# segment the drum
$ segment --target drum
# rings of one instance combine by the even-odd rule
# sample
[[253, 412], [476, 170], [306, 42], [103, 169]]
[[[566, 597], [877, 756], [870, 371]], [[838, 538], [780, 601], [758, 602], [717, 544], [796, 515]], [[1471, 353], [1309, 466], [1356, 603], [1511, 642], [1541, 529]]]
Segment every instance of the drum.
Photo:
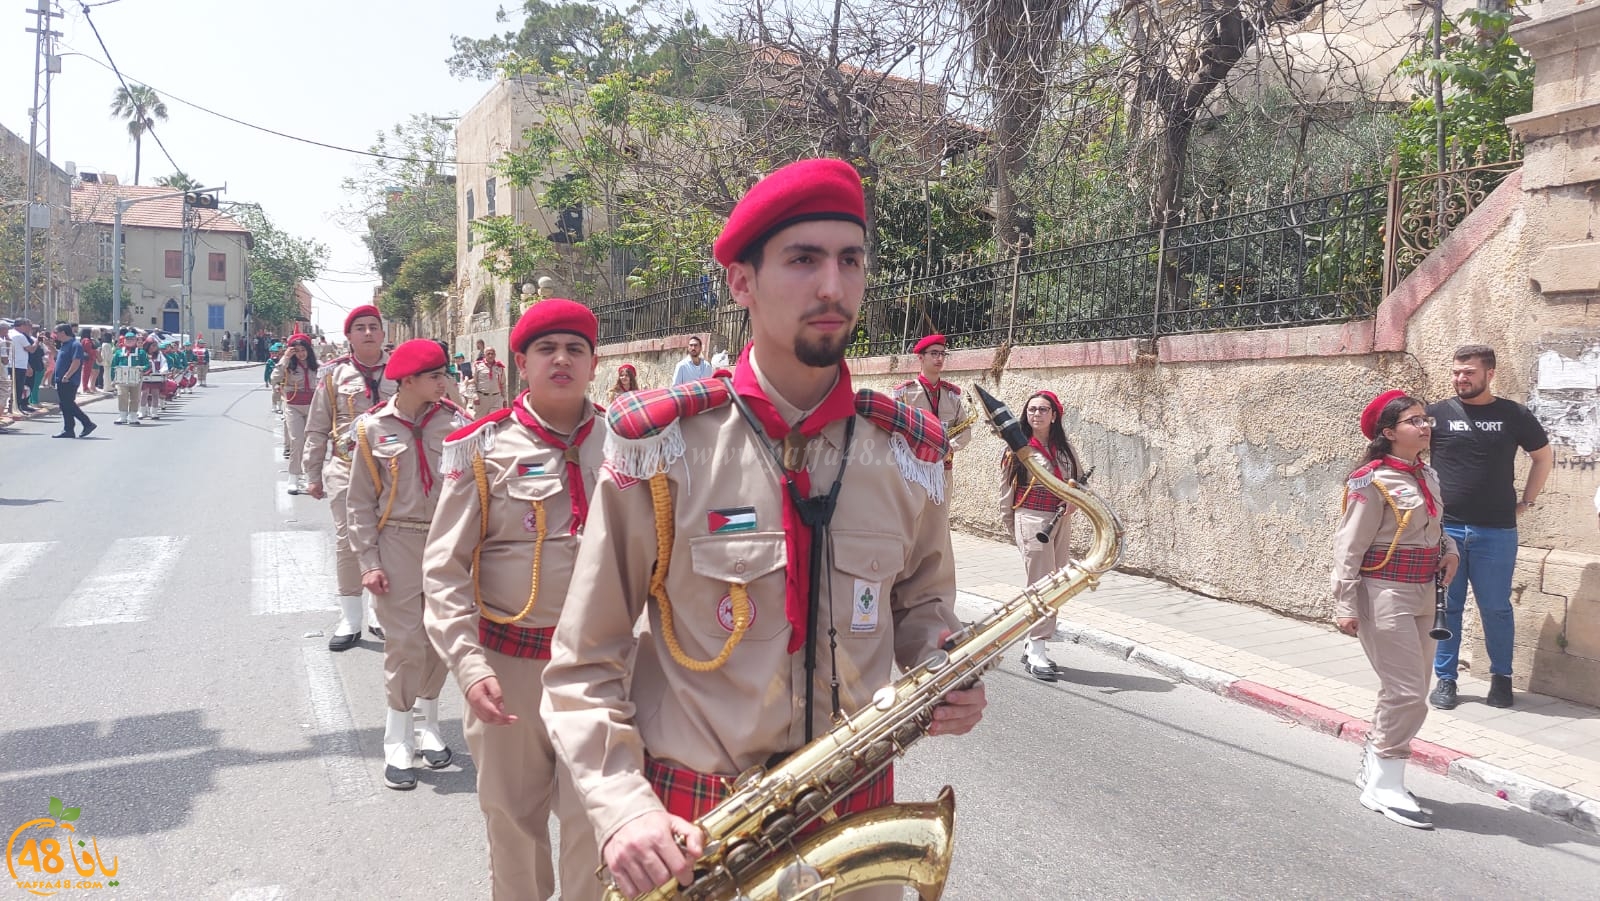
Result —
[[119, 366], [113, 368], [113, 384], [121, 386], [136, 386], [141, 383], [143, 373], [141, 368], [136, 366]]

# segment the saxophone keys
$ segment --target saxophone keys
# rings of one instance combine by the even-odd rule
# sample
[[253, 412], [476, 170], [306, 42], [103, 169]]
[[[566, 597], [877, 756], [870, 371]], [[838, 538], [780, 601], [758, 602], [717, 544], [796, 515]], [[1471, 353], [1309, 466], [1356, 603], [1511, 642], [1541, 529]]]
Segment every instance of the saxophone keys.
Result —
[[887, 712], [895, 706], [897, 699], [897, 695], [894, 686], [890, 685], [877, 689], [872, 698], [872, 704], [877, 710]]

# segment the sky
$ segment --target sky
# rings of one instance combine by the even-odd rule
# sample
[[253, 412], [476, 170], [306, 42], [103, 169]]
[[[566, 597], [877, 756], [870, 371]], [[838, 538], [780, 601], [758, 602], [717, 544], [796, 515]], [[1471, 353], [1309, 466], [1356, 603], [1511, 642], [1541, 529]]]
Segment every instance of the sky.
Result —
[[[179, 169], [210, 186], [228, 184], [222, 200], [259, 202], [281, 229], [326, 244], [330, 251], [325, 273], [311, 285], [317, 325], [337, 336], [347, 309], [370, 301], [377, 279], [358, 233], [339, 221], [339, 210], [352, 205], [340, 182], [360, 169], [362, 157], [264, 134], [194, 109], [176, 98], [285, 133], [363, 151], [380, 132], [418, 112], [448, 117], [466, 112], [488, 88], [487, 83], [454, 79], [445, 65], [452, 33], [481, 38], [507, 28], [494, 22], [497, 0], [114, 0], [89, 0], [90, 14], [111, 57], [130, 83], [147, 83], [166, 99], [170, 119], [155, 128]], [[63, 68], [52, 84], [51, 158], [59, 165], [72, 160], [80, 171], [112, 172], [131, 185], [135, 151], [124, 124], [108, 112], [119, 82], [111, 71], [75, 53], [106, 60], [77, 0], [60, 0], [63, 18], [55, 20]], [[27, 138], [33, 85], [34, 17], [22, 11], [37, 6], [30, 0], [0, 12], [0, 124]], [[172, 172], [174, 168], [148, 136], [144, 143], [141, 185]]]

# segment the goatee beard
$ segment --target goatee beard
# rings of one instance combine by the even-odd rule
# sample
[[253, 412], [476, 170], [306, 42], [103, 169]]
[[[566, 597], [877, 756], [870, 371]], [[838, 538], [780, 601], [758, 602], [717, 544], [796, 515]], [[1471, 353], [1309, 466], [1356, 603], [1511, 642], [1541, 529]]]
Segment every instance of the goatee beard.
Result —
[[830, 346], [825, 338], [815, 344], [798, 337], [794, 341], [794, 351], [797, 358], [804, 365], [815, 368], [827, 368], [836, 367], [844, 360], [846, 345], [843, 335], [836, 346]]
[[1457, 394], [1459, 398], [1466, 400], [1474, 399], [1480, 395], [1485, 391], [1487, 386], [1463, 389], [1457, 389]]

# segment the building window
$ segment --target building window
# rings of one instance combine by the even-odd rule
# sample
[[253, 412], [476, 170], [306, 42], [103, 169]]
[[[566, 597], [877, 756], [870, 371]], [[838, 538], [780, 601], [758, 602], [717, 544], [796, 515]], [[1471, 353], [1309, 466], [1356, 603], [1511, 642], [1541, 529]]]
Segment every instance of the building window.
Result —
[[165, 277], [171, 279], [182, 279], [182, 264], [183, 252], [180, 250], [167, 250], [165, 253]]
[[209, 304], [208, 308], [207, 329], [214, 331], [225, 330], [225, 305], [219, 304]]
[[114, 261], [114, 246], [111, 233], [100, 233], [98, 241], [98, 254], [97, 271], [107, 273], [113, 271]]
[[487, 179], [485, 186], [485, 195], [486, 215], [493, 216], [496, 214], [496, 178], [491, 177]]
[[212, 281], [226, 281], [226, 255], [222, 253], [209, 253], [208, 258], [208, 278]]

